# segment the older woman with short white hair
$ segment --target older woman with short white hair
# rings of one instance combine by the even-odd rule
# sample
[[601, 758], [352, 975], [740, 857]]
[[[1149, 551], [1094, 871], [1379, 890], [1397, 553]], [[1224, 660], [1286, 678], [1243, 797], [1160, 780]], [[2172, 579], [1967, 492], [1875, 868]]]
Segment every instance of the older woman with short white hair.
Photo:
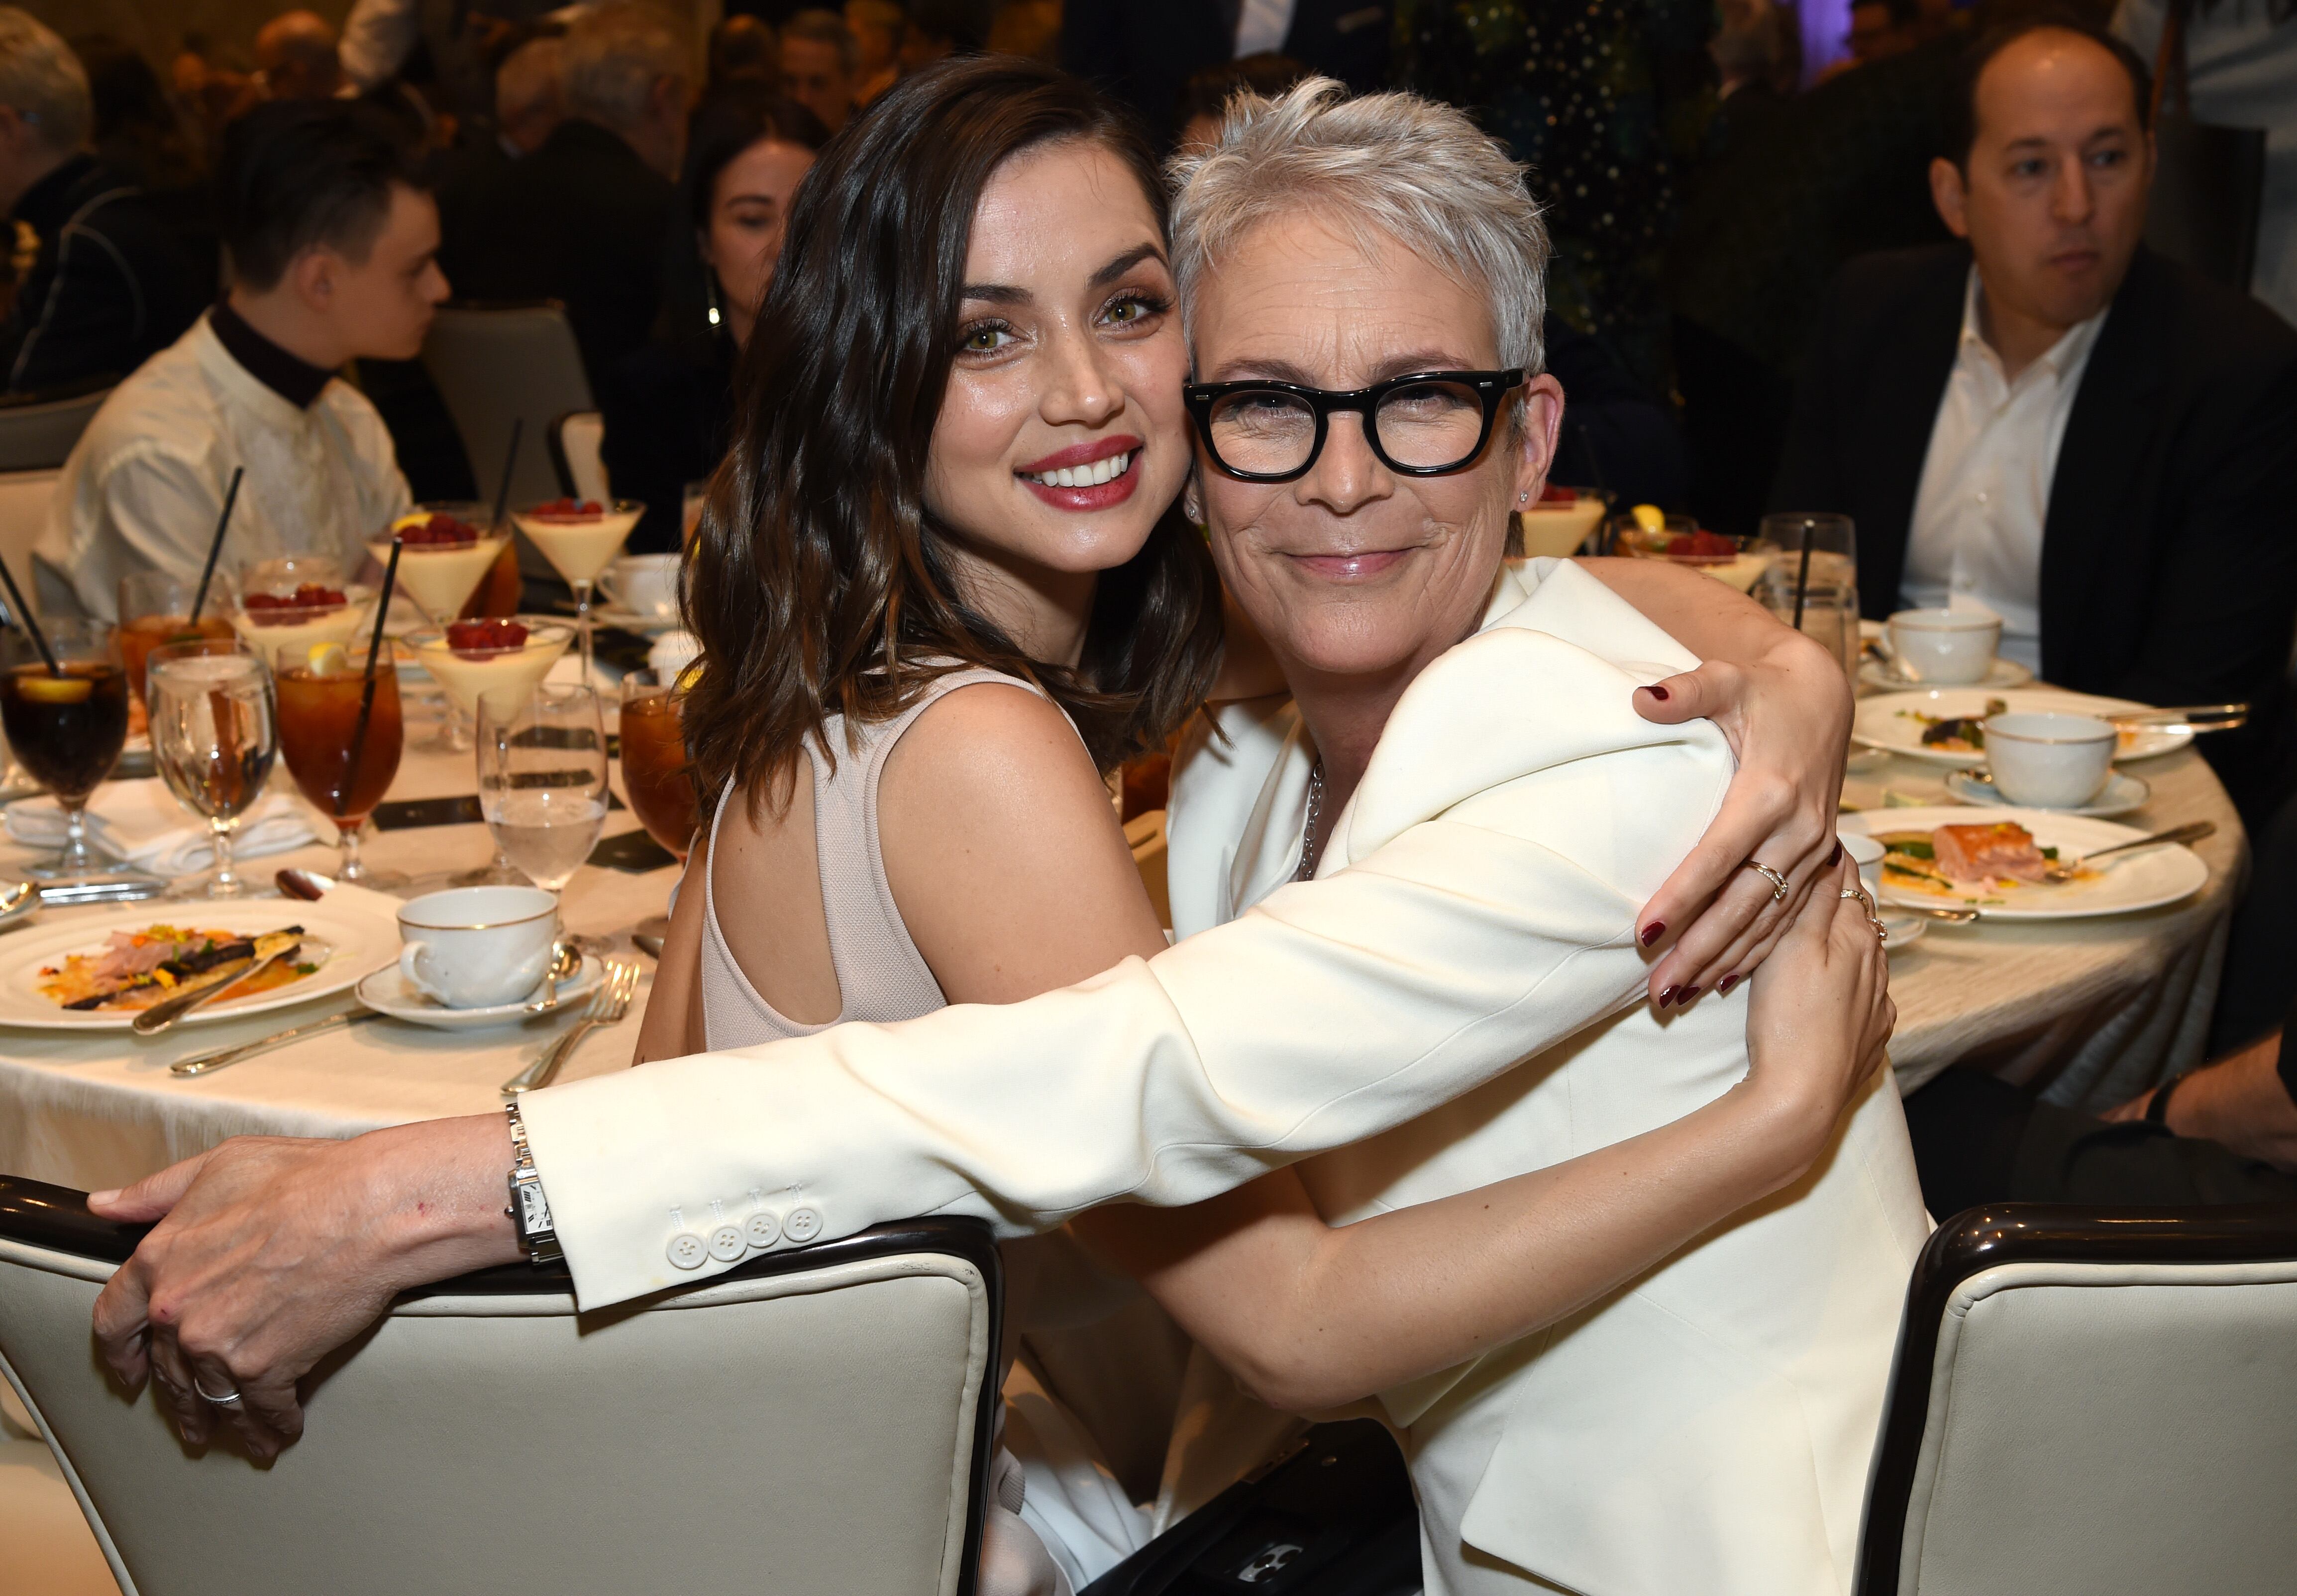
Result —
[[[1825, 1596], [1846, 1589], [1904, 1283], [1925, 1228], [1901, 1115], [1880, 1057], [1891, 1018], [1879, 942], [1848, 864], [1836, 862], [1756, 980], [1642, 1000], [1653, 960], [1637, 911], [1717, 810], [1733, 761], [1711, 723], [1658, 726], [1634, 712], [1636, 689], [1696, 666], [1689, 652], [1568, 561], [1503, 562], [1509, 514], [1540, 490], [1562, 399], [1538, 366], [1544, 237], [1517, 169], [1459, 112], [1398, 94], [1351, 101], [1314, 81], [1277, 101], [1239, 100], [1216, 146], [1182, 169], [1173, 253], [1188, 299], [1198, 447], [1194, 495], [1226, 587], [1280, 665], [1290, 695], [1234, 705], [1180, 760], [1171, 822], [1175, 946], [1056, 993], [688, 1057], [527, 1095], [521, 1105], [533, 1161], [586, 1309], [730, 1267], [664, 1227], [669, 1213], [747, 1213], [764, 1193], [803, 1193], [807, 1230], [827, 1238], [917, 1213], [978, 1214], [1011, 1237], [1065, 1222], [1141, 1281], [1251, 1393], [1300, 1411], [1371, 1399], [1404, 1444], [1421, 1508], [1428, 1590], [1453, 1596], [1568, 1588], [1597, 1596]], [[148, 1181], [112, 1210], [155, 1214], [192, 1189], [99, 1305], [99, 1329], [126, 1370], [144, 1292], [207, 1291], [254, 1350], [223, 1370], [292, 1406], [278, 1376], [358, 1328], [319, 1264], [239, 1287], [202, 1271], [207, 1249], [310, 1228], [293, 1199], [351, 1159], [367, 1199], [391, 1205], [418, 1174], [434, 1205], [358, 1266], [400, 1283], [515, 1255], [488, 1128], [449, 1122], [377, 1133], [363, 1154], [254, 1150]]]

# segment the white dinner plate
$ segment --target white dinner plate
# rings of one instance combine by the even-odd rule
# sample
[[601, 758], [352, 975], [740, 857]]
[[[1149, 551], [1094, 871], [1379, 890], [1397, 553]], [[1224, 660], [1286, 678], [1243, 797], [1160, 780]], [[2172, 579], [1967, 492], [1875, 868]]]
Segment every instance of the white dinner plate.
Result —
[[[2101, 860], [2097, 879], [2057, 886], [2034, 885], [2000, 891], [1960, 886], [1951, 894], [1913, 891], [1885, 883], [1881, 893], [1885, 903], [1938, 908], [1957, 902], [1982, 909], [1985, 922], [2073, 918], [2130, 912], [2179, 901], [2207, 884], [2209, 867], [2188, 849], [2173, 843]], [[2026, 827], [2042, 849], [2056, 848], [2060, 860], [2080, 858], [2099, 849], [2139, 839], [2145, 832], [2104, 820], [2031, 809], [2005, 808], [1975, 812], [1966, 806], [1874, 810], [1839, 817], [1838, 826], [1875, 835], [1929, 831], [1939, 826], [2013, 821]]]
[[564, 1012], [567, 1006], [594, 991], [605, 977], [600, 959], [586, 954], [578, 973], [557, 984], [550, 1007], [531, 1016], [523, 1000], [470, 1009], [451, 1009], [420, 991], [406, 980], [396, 961], [371, 974], [358, 983], [356, 994], [361, 1002], [388, 1017], [447, 1030], [468, 1030], [518, 1022], [544, 1014]]
[[[2091, 716], [2143, 711], [2149, 707], [2130, 701], [2089, 695], [2047, 688], [2003, 689], [1957, 687], [1880, 695], [1860, 701], [1855, 712], [1853, 742], [1924, 761], [1968, 770], [1986, 764], [1983, 752], [1947, 751], [1925, 745], [1919, 740], [1929, 723], [1918, 716], [1938, 719], [1983, 716], [1989, 698], [2006, 702], [2009, 712], [2048, 712]], [[2155, 757], [2190, 745], [2192, 732], [2142, 729], [2125, 736], [2116, 762]]]
[[191, 928], [226, 929], [249, 936], [300, 925], [313, 942], [325, 945], [325, 956], [317, 972], [284, 987], [202, 1005], [177, 1023], [186, 1027], [291, 1007], [345, 991], [379, 966], [396, 960], [399, 940], [395, 925], [376, 916], [281, 900], [225, 902], [153, 901], [98, 914], [68, 910], [48, 924], [10, 935], [0, 946], [0, 1025], [37, 1030], [128, 1032], [135, 1013], [61, 1009], [38, 991], [39, 970], [70, 954], [101, 950], [111, 933], [162, 924]]
[[[2146, 803], [2152, 795], [2149, 783], [2119, 771], [2112, 772], [2105, 786], [2089, 804], [2060, 809], [2052, 808], [2049, 812], [2094, 818], [2111, 818], [2131, 812]], [[1948, 775], [1945, 784], [1948, 791], [1969, 804], [1983, 808], [2015, 807], [1983, 771], [1957, 770]]]
[[[1920, 688], [1923, 685], [1900, 674], [1894, 661], [1885, 658], [1870, 658], [1860, 667], [1859, 681], [1865, 686], [1888, 690]], [[2016, 662], [1998, 657], [1992, 662], [1987, 678], [1973, 686], [1983, 690], [2022, 687], [2033, 681], [2033, 671]]]

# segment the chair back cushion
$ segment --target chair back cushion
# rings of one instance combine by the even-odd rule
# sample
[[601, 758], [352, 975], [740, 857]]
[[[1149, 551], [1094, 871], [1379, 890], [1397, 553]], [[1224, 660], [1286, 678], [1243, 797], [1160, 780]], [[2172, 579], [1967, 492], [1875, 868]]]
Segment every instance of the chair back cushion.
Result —
[[35, 403], [0, 405], [0, 473], [60, 469], [109, 394], [109, 388], [84, 394]]
[[[2196, 1257], [2189, 1262], [2034, 1260], [2005, 1262], [1969, 1273], [1943, 1296], [1911, 1470], [1893, 1470], [1888, 1430], [1866, 1534], [1888, 1533], [1882, 1480], [1897, 1471], [1906, 1481], [1904, 1528], [1895, 1560], [1869, 1556], [1861, 1596], [2078, 1596], [2104, 1592], [2173, 1592], [2182, 1596], [2235, 1596], [2287, 1586], [2297, 1575], [2297, 1519], [2286, 1501], [2297, 1463], [2297, 1259]], [[1905, 1388], [1917, 1349], [1909, 1337], [1894, 1384]]]
[[88, 1316], [111, 1264], [0, 1236], [0, 1357], [54, 1446], [128, 1596], [240, 1596], [257, 1590], [361, 1592], [547, 1591], [793, 1592], [910, 1596], [970, 1588], [971, 1498], [986, 1454], [975, 1424], [994, 1365], [996, 1264], [991, 1246], [912, 1225], [852, 1248], [778, 1256], [802, 1268], [723, 1276], [696, 1290], [579, 1318], [569, 1296], [454, 1289], [408, 1302], [312, 1377], [305, 1437], [264, 1469], [222, 1444], [193, 1455], [176, 1443], [148, 1394], [128, 1401], [94, 1356]]
[[[506, 502], [515, 507], [556, 498], [562, 493], [547, 441], [550, 424], [559, 415], [597, 408], [577, 344], [563, 307], [545, 302], [513, 305], [445, 305], [438, 310], [421, 356], [463, 440], [482, 502], [494, 503], [501, 481], [515, 420], [523, 422]], [[518, 538], [522, 571], [531, 577], [553, 578], [555, 569], [523, 535]]]

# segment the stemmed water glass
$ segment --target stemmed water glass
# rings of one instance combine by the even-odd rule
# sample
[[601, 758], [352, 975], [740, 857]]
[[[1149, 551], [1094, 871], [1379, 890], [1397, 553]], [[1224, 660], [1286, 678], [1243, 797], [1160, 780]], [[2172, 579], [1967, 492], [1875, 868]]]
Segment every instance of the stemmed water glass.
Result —
[[86, 837], [86, 808], [89, 798], [117, 761], [128, 735], [129, 703], [126, 675], [111, 626], [97, 621], [55, 618], [41, 629], [60, 669], [53, 672], [29, 638], [13, 629], [0, 638], [0, 722], [17, 762], [54, 797], [66, 819], [63, 846], [57, 857], [31, 868], [31, 874], [46, 880], [119, 875], [125, 868], [95, 856]]
[[522, 694], [490, 693], [481, 697], [477, 768], [482, 813], [500, 851], [538, 885], [558, 893], [586, 860], [601, 835], [608, 810], [606, 738], [597, 691], [587, 686], [544, 682]]
[[276, 703], [271, 674], [258, 654], [235, 640], [202, 639], [161, 645], [151, 651], [146, 666], [147, 704], [154, 762], [171, 794], [210, 826], [215, 866], [209, 873], [174, 884], [169, 897], [226, 899], [271, 895], [268, 884], [242, 878], [234, 869], [233, 835], [243, 815], [260, 800], [279, 748]]

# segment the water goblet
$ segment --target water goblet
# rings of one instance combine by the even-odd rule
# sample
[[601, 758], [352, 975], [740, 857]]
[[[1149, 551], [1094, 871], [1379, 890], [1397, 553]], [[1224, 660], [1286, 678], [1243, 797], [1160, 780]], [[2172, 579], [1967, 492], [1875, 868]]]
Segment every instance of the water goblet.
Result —
[[482, 814], [500, 851], [538, 885], [558, 893], [581, 866], [598, 840], [608, 812], [606, 740], [598, 693], [588, 685], [541, 683], [520, 694], [490, 693], [481, 697], [478, 775]]
[[187, 809], [209, 822], [215, 862], [211, 870], [171, 884], [170, 898], [231, 899], [272, 895], [268, 884], [240, 877], [233, 860], [234, 834], [242, 817], [260, 800], [279, 747], [276, 701], [271, 674], [256, 653], [235, 640], [202, 638], [161, 645], [152, 651], [147, 662], [147, 697], [154, 763], [170, 793]]

